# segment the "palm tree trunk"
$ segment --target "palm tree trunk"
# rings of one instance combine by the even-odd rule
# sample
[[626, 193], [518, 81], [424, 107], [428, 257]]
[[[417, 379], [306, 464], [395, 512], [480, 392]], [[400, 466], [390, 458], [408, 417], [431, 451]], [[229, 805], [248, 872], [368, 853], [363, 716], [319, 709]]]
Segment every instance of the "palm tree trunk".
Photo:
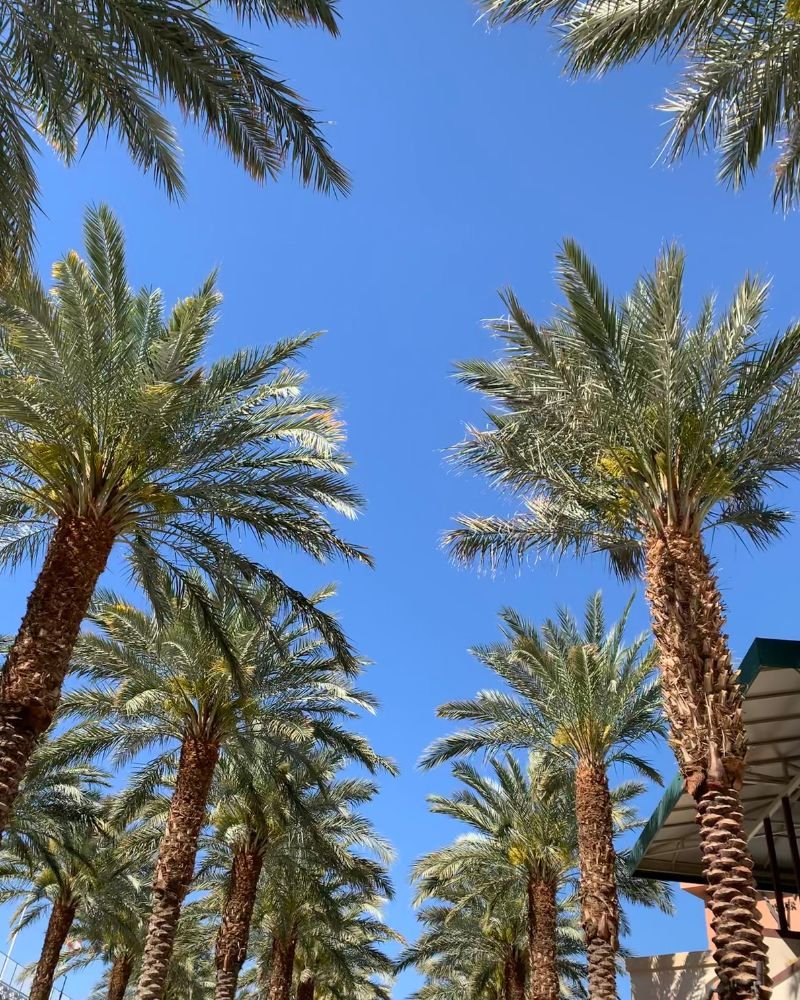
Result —
[[166, 990], [170, 961], [182, 903], [192, 881], [199, 834], [204, 821], [208, 795], [219, 754], [219, 744], [187, 736], [183, 740], [174, 791], [170, 805], [165, 832], [161, 841], [153, 888], [152, 907], [145, 944], [136, 996], [138, 1000], [163, 1000]]
[[556, 922], [557, 911], [556, 904], [556, 887], [551, 883], [540, 881], [532, 877], [528, 883], [527, 901], [528, 919], [529, 985], [529, 1000], [559, 1000], [560, 991], [557, 967]]
[[109, 984], [107, 1000], [124, 1000], [125, 993], [132, 974], [134, 962], [133, 957], [126, 952], [114, 958], [109, 977]]
[[705, 876], [708, 884], [714, 954], [722, 992], [730, 1000], [766, 999], [771, 995], [763, 934], [756, 909], [757, 895], [752, 873], [753, 866], [743, 828], [741, 798], [747, 743], [742, 714], [742, 692], [734, 675], [725, 629], [724, 607], [713, 568], [699, 537], [673, 528], [647, 538], [647, 592], [660, 659], [665, 712], [672, 727], [671, 741], [689, 793], [695, 798]]
[[506, 957], [504, 965], [504, 1000], [525, 1000], [525, 963], [523, 958], [516, 949], [512, 949]]
[[296, 936], [293, 932], [287, 941], [276, 937], [273, 941], [270, 981], [268, 993], [268, 1000], [289, 1000], [291, 991], [294, 960], [296, 948]]
[[313, 972], [309, 969], [304, 969], [298, 979], [298, 983], [296, 993], [296, 1000], [314, 1000], [316, 980]]
[[215, 1000], [234, 1000], [241, 966], [246, 958], [252, 915], [264, 858], [263, 851], [251, 842], [247, 847], [234, 853], [229, 890], [224, 904], [221, 922], [216, 941], [216, 979]]
[[7, 829], [9, 814], [36, 741], [50, 725], [59, 702], [62, 684], [77, 637], [98, 580], [106, 565], [114, 542], [114, 534], [95, 518], [63, 517], [57, 525], [40, 572], [28, 601], [25, 615], [6, 660], [0, 684], [0, 835]]
[[618, 949], [619, 921], [619, 905], [615, 873], [616, 856], [613, 841], [612, 809], [606, 772], [604, 766], [596, 766], [582, 761], [578, 764], [576, 776], [576, 812], [579, 852], [581, 921], [584, 932], [588, 963], [589, 996], [594, 1000], [617, 1000], [616, 975], [616, 957]]
[[49, 1000], [60, 955], [76, 914], [77, 904], [73, 899], [67, 902], [60, 899], [53, 904], [41, 953], [37, 965], [28, 1000]]

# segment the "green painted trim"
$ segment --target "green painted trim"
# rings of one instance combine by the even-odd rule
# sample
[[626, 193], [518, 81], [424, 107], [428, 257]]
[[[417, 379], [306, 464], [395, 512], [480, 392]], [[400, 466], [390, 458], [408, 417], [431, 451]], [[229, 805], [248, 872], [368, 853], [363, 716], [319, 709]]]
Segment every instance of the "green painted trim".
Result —
[[[762, 669], [791, 669], [800, 670], [800, 641], [773, 639], [758, 637], [753, 640], [740, 665], [738, 673], [739, 681], [746, 691], [750, 688]], [[629, 855], [628, 868], [631, 874], [635, 874], [639, 864], [653, 839], [676, 805], [684, 791], [684, 783], [679, 771], [667, 787], [658, 805], [648, 821]], [[649, 873], [642, 873], [642, 877], [658, 877]], [[682, 881], [691, 881], [687, 877]]]
[[752, 684], [762, 669], [795, 669], [800, 670], [800, 641], [773, 639], [757, 637], [753, 641], [739, 668], [739, 680], [746, 692]]
[[684, 784], [681, 774], [677, 773], [668, 786], [658, 805], [646, 824], [631, 851], [628, 863], [629, 871], [634, 874], [649, 845], [668, 817], [677, 803], [684, 791]]

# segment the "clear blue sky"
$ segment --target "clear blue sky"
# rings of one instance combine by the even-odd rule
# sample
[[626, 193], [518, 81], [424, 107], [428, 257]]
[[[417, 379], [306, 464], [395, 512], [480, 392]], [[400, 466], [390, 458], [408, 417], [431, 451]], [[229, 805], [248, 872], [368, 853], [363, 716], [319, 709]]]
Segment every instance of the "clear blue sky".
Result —
[[[654, 107], [669, 73], [647, 64], [600, 82], [570, 82], [561, 77], [550, 34], [521, 25], [488, 33], [468, 0], [342, 0], [342, 37], [334, 41], [312, 31], [281, 30], [258, 36], [264, 51], [322, 113], [335, 151], [353, 173], [354, 194], [338, 202], [302, 189], [288, 178], [266, 189], [255, 186], [218, 151], [184, 129], [189, 198], [173, 205], [114, 148], [97, 145], [69, 172], [48, 158], [42, 161], [43, 206], [39, 237], [42, 267], [78, 241], [82, 211], [87, 202], [107, 201], [124, 221], [134, 279], [163, 287], [169, 300], [190, 292], [216, 264], [225, 298], [214, 349], [221, 353], [305, 329], [330, 331], [308, 360], [314, 385], [337, 394], [343, 402], [357, 482], [369, 500], [367, 515], [348, 531], [375, 553], [377, 570], [318, 567], [280, 552], [266, 557], [297, 585], [309, 587], [332, 578], [342, 582], [336, 606], [359, 649], [376, 662], [367, 679], [384, 706], [364, 727], [380, 750], [397, 758], [403, 774], [386, 785], [371, 813], [397, 847], [397, 898], [387, 916], [407, 936], [416, 934], [406, 873], [415, 857], [456, 833], [449, 821], [426, 814], [425, 796], [449, 785], [446, 772], [420, 773], [414, 765], [427, 742], [445, 730], [434, 711], [443, 700], [472, 694], [492, 680], [470, 660], [468, 646], [494, 638], [496, 610], [509, 603], [538, 620], [562, 602], [579, 608], [592, 590], [602, 586], [615, 612], [632, 590], [615, 584], [600, 561], [554, 563], [546, 560], [496, 580], [450, 566], [437, 541], [454, 513], [497, 510], [500, 499], [481, 483], [447, 469], [445, 453], [468, 421], [481, 419], [477, 402], [453, 382], [453, 360], [494, 349], [480, 321], [499, 312], [496, 289], [510, 282], [534, 316], [547, 317], [556, 299], [552, 255], [565, 234], [578, 238], [619, 293], [652, 261], [662, 241], [675, 238], [688, 250], [688, 291], [693, 305], [704, 290], [718, 290], [723, 298], [748, 268], [774, 277], [770, 331], [800, 316], [796, 253], [800, 219], [773, 214], [765, 177], [737, 196], [715, 185], [711, 157], [668, 169], [655, 162], [665, 123]], [[766, 554], [752, 554], [725, 539], [715, 540], [735, 656], [742, 656], [754, 634], [797, 638], [797, 531]], [[638, 955], [703, 947], [700, 906], [688, 898], [672, 920], [637, 911], [629, 947]], [[0, 580], [0, 630], [14, 631], [30, 584], [27, 573]], [[33, 959], [44, 928], [21, 939], [18, 958]], [[87, 982], [76, 976], [66, 989], [77, 1000], [84, 994]], [[637, 630], [648, 625], [641, 594], [634, 613]], [[396, 987], [399, 998], [413, 988], [414, 976], [404, 976]], [[669, 776], [673, 766], [664, 751], [659, 760]], [[797, 507], [797, 490], [786, 492], [786, 503]], [[649, 813], [655, 794], [641, 804]]]

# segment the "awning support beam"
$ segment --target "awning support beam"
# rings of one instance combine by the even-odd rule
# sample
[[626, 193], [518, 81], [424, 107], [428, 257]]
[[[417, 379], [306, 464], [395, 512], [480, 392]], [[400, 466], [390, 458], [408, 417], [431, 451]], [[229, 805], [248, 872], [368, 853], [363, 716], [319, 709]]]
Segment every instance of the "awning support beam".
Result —
[[785, 795], [782, 800], [784, 820], [790, 848], [793, 869], [798, 895], [800, 897], [800, 850], [798, 846], [790, 799]]
[[767, 847], [771, 871], [780, 932], [785, 935], [788, 931], [788, 925], [776, 853], [771, 820], [767, 815], [763, 821], [763, 826]]

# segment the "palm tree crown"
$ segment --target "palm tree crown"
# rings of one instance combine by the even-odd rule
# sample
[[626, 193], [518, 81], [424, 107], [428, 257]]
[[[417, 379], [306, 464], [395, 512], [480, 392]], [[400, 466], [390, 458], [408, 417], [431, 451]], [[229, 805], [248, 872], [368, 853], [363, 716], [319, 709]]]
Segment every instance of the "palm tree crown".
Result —
[[640, 743], [666, 735], [666, 726], [661, 715], [659, 686], [655, 674], [655, 650], [645, 650], [646, 635], [626, 645], [623, 639], [631, 604], [607, 633], [601, 594], [589, 598], [582, 626], [566, 609], [559, 612], [558, 619], [545, 621], [540, 630], [509, 608], [502, 612], [503, 642], [474, 649], [475, 656], [507, 683], [512, 692], [482, 691], [474, 700], [450, 702], [438, 709], [441, 717], [472, 722], [470, 728], [441, 738], [425, 753], [424, 762], [427, 767], [464, 754], [526, 748], [541, 753], [557, 767], [573, 771], [581, 761], [592, 767], [628, 766], [652, 781], [661, 778], [640, 754]]
[[209, 364], [203, 360], [222, 300], [211, 276], [165, 318], [159, 290], [132, 290], [127, 277], [123, 231], [108, 209], [102, 207], [87, 212], [84, 229], [86, 260], [73, 251], [54, 265], [55, 287], [48, 297], [31, 285], [7, 296], [0, 309], [0, 453], [3, 459], [0, 516], [3, 532], [0, 565], [12, 565], [43, 552], [57, 522], [68, 517], [90, 518], [127, 544], [139, 578], [146, 583], [160, 566], [186, 582], [185, 567], [193, 565], [221, 580], [233, 573], [258, 574], [254, 564], [234, 549], [226, 536], [231, 529], [240, 529], [258, 538], [297, 546], [320, 560], [335, 556], [365, 560], [363, 551], [340, 540], [324, 515], [326, 509], [351, 517], [360, 509], [361, 499], [342, 479], [348, 461], [341, 451], [342, 428], [329, 398], [304, 392], [305, 375], [292, 364], [315, 336], [294, 337], [261, 350], [244, 350]]
[[[154, 750], [117, 799], [116, 817], [131, 820], [177, 768], [180, 748], [189, 739], [218, 746], [228, 765], [251, 775], [259, 758], [306, 761], [314, 746], [332, 747], [374, 770], [387, 764], [364, 740], [336, 723], [376, 704], [370, 695], [354, 687], [350, 661], [340, 662], [315, 631], [282, 609], [268, 588], [251, 596], [258, 608], [246, 607], [233, 596], [217, 605], [213, 627], [187, 596], [173, 593], [162, 598], [163, 618], [141, 610], [108, 593], [98, 600], [89, 619], [100, 631], [86, 630], [78, 645], [72, 670], [88, 682], [67, 694], [62, 704], [62, 716], [82, 719], [78, 726], [60, 735], [55, 744], [64, 759], [91, 758], [98, 754], [113, 754], [116, 764], [124, 764]], [[310, 599], [316, 606], [334, 592], [330, 587]]]
[[692, 2], [685, 0], [647, 0], [625, 3], [602, 0], [479, 0], [479, 6], [494, 23], [516, 20], [534, 22], [544, 17], [552, 18], [562, 35], [567, 68], [570, 73], [599, 73], [651, 53], [657, 58], [681, 58], [682, 70], [676, 85], [668, 90], [661, 108], [672, 115], [672, 126], [664, 149], [669, 159], [678, 159], [691, 149], [713, 147], [719, 154], [718, 178], [739, 188], [757, 168], [765, 151], [778, 144], [773, 197], [786, 209], [796, 206], [800, 197], [800, 128], [798, 124], [799, 90], [796, 57], [800, 44], [796, 2], [755, 4]]
[[[171, 1], [98, 3], [93, 0], [42, 7], [27, 0], [4, 0], [0, 8], [3, 30], [2, 53], [4, 69], [0, 89], [0, 259], [19, 252], [26, 258], [33, 244], [32, 211], [37, 205], [38, 187], [32, 155], [41, 137], [69, 164], [78, 159], [82, 146], [99, 131], [114, 131], [139, 166], [151, 171], [171, 195], [180, 195], [184, 187], [177, 137], [171, 124], [158, 109], [158, 103], [174, 100], [185, 118], [194, 121], [222, 145], [258, 180], [276, 176], [288, 160], [304, 182], [326, 190], [347, 191], [348, 176], [332, 157], [316, 121], [297, 94], [245, 45], [212, 20], [210, 8]], [[223, 0], [215, 6], [241, 23], [260, 21], [268, 26], [276, 22], [317, 25], [337, 34], [337, 0]]]
[[800, 324], [767, 342], [756, 339], [766, 304], [767, 285], [747, 277], [740, 285], [729, 308], [715, 322], [713, 298], [705, 299], [695, 325], [689, 325], [683, 305], [684, 254], [669, 246], [626, 298], [615, 302], [582, 251], [569, 240], [558, 256], [559, 283], [567, 302], [552, 321], [537, 325], [510, 291], [503, 296], [510, 317], [491, 323], [506, 350], [499, 361], [465, 361], [458, 366], [462, 382], [483, 394], [492, 405], [490, 429], [473, 429], [456, 454], [464, 465], [480, 470], [521, 498], [524, 511], [511, 518], [462, 517], [446, 539], [456, 560], [485, 558], [494, 562], [523, 557], [530, 549], [606, 553], [617, 573], [627, 577], [641, 571], [643, 543], [648, 536], [674, 527], [691, 535], [719, 526], [730, 526], [760, 546], [780, 534], [790, 514], [768, 502], [768, 492], [781, 475], [800, 469], [800, 386], [794, 374], [800, 357]]

